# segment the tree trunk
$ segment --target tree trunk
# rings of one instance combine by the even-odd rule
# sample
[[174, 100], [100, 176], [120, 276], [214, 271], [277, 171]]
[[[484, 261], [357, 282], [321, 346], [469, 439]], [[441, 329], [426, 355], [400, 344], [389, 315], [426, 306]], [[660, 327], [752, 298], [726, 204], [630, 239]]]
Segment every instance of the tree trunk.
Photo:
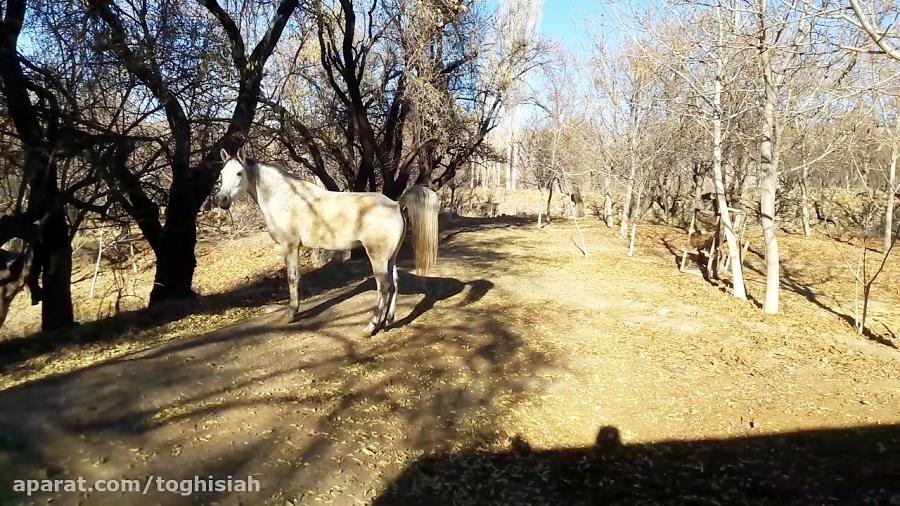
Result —
[[778, 155], [776, 119], [776, 106], [778, 98], [778, 92], [771, 65], [771, 55], [768, 49], [761, 52], [765, 90], [762, 139], [760, 145], [760, 207], [761, 223], [764, 235], [766, 267], [766, 287], [763, 308], [765, 314], [777, 314], [779, 310], [780, 266], [775, 215], [775, 208], [778, 179]]
[[173, 166], [173, 182], [171, 188], [171, 193], [165, 215], [165, 223], [160, 236], [159, 247], [156, 251], [157, 263], [153, 289], [150, 295], [150, 306], [166, 300], [196, 296], [192, 288], [192, 279], [196, 264], [195, 248], [197, 236], [196, 231], [197, 215], [203, 201], [195, 202], [201, 190], [191, 187], [192, 180], [186, 175], [187, 169], [176, 170]]
[[691, 221], [694, 225], [692, 230], [694, 231], [701, 230], [699, 214], [702, 206], [702, 196], [704, 173], [702, 163], [694, 161], [693, 164], [692, 174], [693, 194], [691, 199], [692, 203], [691, 208]]
[[516, 190], [518, 186], [519, 175], [517, 155], [516, 148], [515, 144], [513, 143], [512, 134], [510, 134], [510, 159], [509, 163], [510, 167], [510, 183], [509, 190]]
[[801, 217], [803, 232], [806, 237], [810, 237], [811, 233], [808, 192], [807, 187], [808, 169], [805, 165], [802, 170], [801, 179], [799, 186], [801, 191]]
[[663, 214], [663, 219], [666, 224], [671, 223], [671, 201], [670, 190], [667, 178], [664, 177], [663, 181], [660, 183], [659, 194], [653, 198], [659, 205]]
[[[24, 163], [24, 176], [29, 186], [28, 205], [25, 215], [29, 223], [37, 223], [37, 237], [32, 237], [34, 255], [27, 279], [33, 302], [42, 301], [42, 330], [52, 330], [72, 325], [74, 320], [71, 302], [71, 246], [64, 205], [59, 194], [56, 165], [51, 156], [56, 145], [56, 134], [60, 117], [54, 114], [43, 116], [38, 114], [31, 100], [29, 82], [23, 71], [16, 49], [21, 29], [24, 23], [27, 8], [25, 0], [7, 1], [0, 29], [0, 76], [7, 114], [12, 121], [25, 152]], [[36, 283], [39, 276], [42, 283]]]
[[635, 200], [633, 213], [632, 214], [633, 221], [639, 221], [642, 215], [641, 210], [642, 199], [645, 188], [644, 187], [643, 181], [638, 187]]
[[548, 197], [546, 203], [546, 219], [547, 223], [551, 223], [550, 210], [553, 193], [553, 186], [556, 178], [552, 178], [549, 183], [548, 188], [549, 192], [548, 193]]
[[620, 226], [620, 236], [623, 238], [627, 238], [630, 219], [630, 211], [634, 184], [634, 180], [636, 175], [636, 166], [634, 148], [632, 145], [629, 154], [629, 176], [627, 182], [623, 203]]
[[74, 323], [71, 294], [71, 261], [72, 249], [69, 240], [67, 223], [63, 211], [54, 211], [41, 233], [41, 243], [36, 249], [44, 264], [42, 269], [42, 330], [53, 330], [70, 326]]
[[721, 74], [724, 70], [720, 64], [714, 83], [715, 88], [714, 103], [715, 108], [713, 122], [713, 172], [719, 215], [724, 229], [730, 260], [734, 297], [741, 299], [746, 299], [746, 291], [740, 258], [741, 252], [737, 237], [734, 230], [725, 192], [725, 184], [722, 166], [722, 131], [721, 108], [721, 97], [722, 91]]
[[900, 158], [900, 144], [896, 140], [892, 146], [892, 156], [888, 174], [887, 195], [887, 199], [884, 223], [884, 233], [883, 250], [886, 255], [890, 249], [893, 239], [892, 234], [894, 207], [897, 192], [896, 181], [896, 170], [898, 158]]
[[29, 205], [35, 203], [37, 208], [34, 215], [43, 222], [38, 231], [39, 237], [35, 246], [34, 261], [39, 267], [41, 278], [41, 289], [40, 293], [42, 322], [41, 328], [46, 331], [68, 327], [74, 323], [71, 295], [71, 258], [72, 252], [67, 222], [63, 206], [58, 204], [60, 199], [57, 183], [56, 166], [46, 155], [29, 156], [30, 163], [38, 165], [31, 168], [44, 176], [32, 179]]
[[612, 228], [613, 226], [613, 209], [611, 191], [612, 183], [610, 174], [605, 177], [605, 185], [603, 218], [607, 227]]

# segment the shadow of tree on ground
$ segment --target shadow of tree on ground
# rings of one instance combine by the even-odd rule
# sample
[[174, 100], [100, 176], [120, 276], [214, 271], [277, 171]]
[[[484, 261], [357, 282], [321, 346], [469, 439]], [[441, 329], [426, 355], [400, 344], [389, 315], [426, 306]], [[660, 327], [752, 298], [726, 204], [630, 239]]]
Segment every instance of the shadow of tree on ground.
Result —
[[714, 440], [680, 441], [643, 444], [621, 444], [617, 428], [607, 427], [600, 430], [595, 447], [555, 450], [533, 450], [522, 443], [514, 444], [509, 452], [468, 452], [430, 456], [411, 465], [373, 504], [384, 506], [390, 505], [533, 504], [772, 504], [896, 504], [900, 499], [900, 426], [890, 425]]
[[[786, 289], [802, 297], [822, 310], [843, 320], [851, 328], [856, 328], [856, 318], [851, 314], [845, 313], [822, 300], [822, 296], [815, 291], [817, 285], [824, 285], [834, 280], [834, 276], [828, 275], [823, 276], [820, 280], [814, 283], [809, 281], [800, 281], [800, 271], [787, 265], [781, 265], [781, 286]], [[867, 327], [863, 329], [862, 335], [867, 339], [885, 346], [896, 349], [898, 347], [891, 340], [874, 333], [871, 328]], [[765, 271], [749, 263], [745, 265], [745, 271], [755, 272], [760, 277], [765, 277]], [[886, 327], [888, 334], [893, 335], [891, 330]], [[756, 252], [760, 257], [763, 253]], [[872, 323], [871, 317], [868, 323]]]
[[[803, 269], [812, 269], [812, 266], [792, 265], [784, 261], [781, 265], [781, 288], [802, 297], [820, 309], [843, 320], [851, 328], [855, 328], [856, 322], [853, 315], [841, 311], [839, 305], [823, 300], [823, 291], [819, 288], [838, 281], [834, 276], [829, 274], [820, 276], [815, 280], [810, 280], [810, 274], [804, 275]], [[705, 252], [696, 253], [689, 251], [686, 264], [688, 268], [696, 268], [706, 282], [726, 292], [734, 287], [729, 279], [714, 279], [706, 268]], [[751, 273], [756, 280], [765, 280], [765, 252], [752, 246], [748, 248], [743, 268], [746, 283]], [[680, 267], [682, 249], [663, 235], [658, 242], [665, 250], [666, 254], [671, 256], [676, 266]], [[869, 340], [896, 349], [897, 345], [889, 338], [877, 334], [868, 326], [861, 334]], [[763, 302], [752, 293], [748, 293], [748, 299], [761, 309]], [[894, 336], [895, 332], [880, 322], [888, 336]], [[752, 255], [755, 262], [749, 261]]]

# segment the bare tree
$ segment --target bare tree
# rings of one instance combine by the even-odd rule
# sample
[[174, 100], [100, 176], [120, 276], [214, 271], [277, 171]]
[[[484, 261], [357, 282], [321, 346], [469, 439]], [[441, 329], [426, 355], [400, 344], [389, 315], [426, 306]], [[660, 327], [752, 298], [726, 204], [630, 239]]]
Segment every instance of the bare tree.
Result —
[[808, 43], [817, 14], [806, 9], [797, 9], [792, 6], [771, 6], [767, 0], [755, 0], [752, 10], [755, 21], [755, 43], [758, 54], [757, 64], [762, 83], [761, 99], [762, 119], [760, 150], [760, 214], [764, 236], [766, 264], [766, 288], [763, 309], [766, 314], [775, 314], [779, 312], [780, 274], [780, 258], [777, 238], [776, 205], [781, 147], [779, 141], [782, 93], [786, 77], [796, 71], [795, 64]]
[[[29, 263], [28, 284], [34, 302], [42, 302], [42, 328], [49, 330], [71, 325], [74, 320], [70, 295], [71, 251], [68, 227], [60, 193], [56, 153], [59, 146], [59, 125], [61, 113], [53, 96], [46, 94], [26, 76], [25, 66], [19, 56], [17, 47], [27, 11], [26, 0], [7, 0], [0, 25], [0, 74], [7, 113], [10, 117], [23, 151], [23, 182], [27, 187], [27, 205], [23, 208], [25, 187], [16, 200], [14, 214], [2, 217], [0, 247], [15, 237], [24, 241], [26, 251], [20, 252], [15, 259], [5, 259], [8, 282], [14, 281], [23, 271], [23, 263]], [[42, 107], [51, 112], [45, 122], [39, 111]], [[15, 294], [17, 289], [4, 288], [4, 298]], [[3, 256], [10, 257], [7, 251]]]
[[[740, 66], [733, 65], [740, 55], [735, 52], [735, 39], [739, 29], [737, 25], [739, 18], [730, 10], [726, 10], [720, 2], [711, 6], [711, 13], [689, 13], [685, 19], [662, 26], [666, 33], [658, 33], [653, 26], [645, 26], [645, 31], [655, 34], [655, 39], [663, 45], [664, 54], [659, 56], [643, 45], [644, 54], [665, 69], [681, 78], [690, 88], [692, 102], [698, 103], [697, 111], [692, 114], [712, 137], [712, 167], [717, 209], [724, 231], [729, 253], [734, 297], [746, 300], [746, 291], [742, 269], [741, 250], [726, 193], [725, 172], [723, 168], [723, 124], [730, 119], [729, 115], [740, 115], [746, 111], [740, 107], [737, 111], [726, 111], [723, 97], [734, 80], [732, 76], [737, 75]], [[635, 43], [640, 44], [639, 38], [634, 37]], [[691, 41], [696, 30], [697, 39]], [[701, 48], [695, 51], [691, 48]]]
[[[896, 42], [900, 36], [893, 22], [889, 23], [887, 28], [882, 28], [881, 23], [885, 20], [892, 18], [896, 21], [897, 16], [896, 5], [893, 6], [894, 13], [884, 12], [880, 13], [874, 12], [878, 2], [873, 2], [871, 6], [865, 5], [858, 0], [848, 0], [852, 14], [843, 12], [841, 17], [850, 24], [863, 31], [877, 47], [878, 51], [900, 62], [900, 50], [897, 46]], [[880, 6], [891, 6], [891, 3], [881, 3]], [[853, 47], [848, 48], [854, 50], [866, 51]]]
[[[224, 131], [208, 144], [195, 164], [192, 157], [193, 125], [184, 105], [195, 88], [185, 88], [184, 74], [172, 74], [167, 64], [173, 55], [183, 64], [188, 60], [202, 65], [199, 55], [208, 50], [196, 33], [201, 27], [190, 25], [192, 7], [179, 2], [164, 2], [159, 11], [160, 18], [150, 23], [146, 17], [158, 14], [107, 0], [91, 0], [87, 6], [88, 13], [96, 20], [102, 49], [111, 52], [129, 72], [142, 83], [164, 110], [171, 136], [171, 185], [168, 191], [164, 223], [151, 219], [152, 209], [137, 210], [136, 219], [157, 257], [157, 265], [151, 304], [169, 299], [193, 295], [191, 284], [195, 267], [196, 217], [217, 178], [215, 169], [221, 162], [218, 154], [221, 148], [233, 152], [246, 141], [256, 113], [266, 63], [298, 4], [298, 0], [283, 0], [278, 3], [265, 31], [248, 55], [244, 36], [238, 24], [216, 0], [205, 0], [202, 5], [224, 34], [237, 89], [232, 100], [233, 108]], [[149, 205], [149, 199], [137, 199]], [[186, 40], [192, 43], [178, 45]]]
[[647, 60], [641, 57], [639, 46], [634, 45], [624, 48], [617, 54], [612, 54], [609, 44], [598, 38], [594, 40], [593, 77], [592, 82], [595, 92], [595, 108], [597, 116], [604, 124], [606, 130], [624, 150], [624, 164], [626, 168], [621, 176], [625, 186], [620, 223], [620, 234], [624, 239], [627, 235], [632, 215], [633, 196], [639, 187], [639, 169], [650, 157], [641, 157], [642, 144], [648, 136], [647, 126], [660, 91], [654, 78], [654, 72]]
[[315, 174], [328, 187], [380, 191], [396, 198], [410, 182], [441, 186], [453, 179], [458, 170], [475, 157], [487, 155], [486, 137], [497, 125], [499, 113], [519, 79], [536, 64], [539, 46], [532, 41], [517, 40], [512, 45], [488, 34], [502, 33], [505, 18], [486, 16], [474, 2], [411, 2], [403, 1], [363, 4], [346, 0], [334, 3], [320, 1], [313, 4], [316, 35], [318, 43], [317, 65], [311, 65], [299, 54], [285, 80], [308, 82], [314, 91], [311, 96], [294, 89], [268, 102], [281, 125], [282, 139], [290, 152], [290, 145], [302, 145], [307, 153], [295, 152], [291, 156]]

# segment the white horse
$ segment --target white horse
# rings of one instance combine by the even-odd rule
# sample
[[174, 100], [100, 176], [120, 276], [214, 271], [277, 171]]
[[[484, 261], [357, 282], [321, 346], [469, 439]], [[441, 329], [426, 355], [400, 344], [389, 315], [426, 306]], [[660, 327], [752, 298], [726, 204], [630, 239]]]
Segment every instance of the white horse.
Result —
[[396, 258], [405, 235], [408, 218], [413, 235], [416, 272], [423, 276], [437, 258], [439, 199], [435, 192], [425, 186], [412, 186], [396, 202], [380, 193], [348, 192], [332, 192], [300, 179], [278, 167], [245, 158], [242, 149], [232, 158], [223, 148], [221, 155], [224, 166], [221, 172], [221, 186], [214, 200], [223, 209], [227, 209], [245, 192], [249, 192], [260, 208], [265, 218], [269, 234], [279, 246], [286, 262], [290, 299], [289, 321], [294, 321], [299, 311], [299, 246], [337, 251], [345, 251], [360, 245], [364, 246], [371, 263], [378, 290], [378, 303], [366, 331], [371, 334], [393, 322], [397, 296], [397, 275]]

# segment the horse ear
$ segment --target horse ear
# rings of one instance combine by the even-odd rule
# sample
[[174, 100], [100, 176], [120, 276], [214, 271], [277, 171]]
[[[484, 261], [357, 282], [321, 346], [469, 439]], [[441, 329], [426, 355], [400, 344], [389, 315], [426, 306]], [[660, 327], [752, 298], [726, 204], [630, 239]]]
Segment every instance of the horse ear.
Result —
[[223, 147], [220, 151], [220, 155], [223, 163], [227, 162], [227, 161], [229, 157], [227, 152]]
[[236, 157], [242, 164], [245, 163], [245, 151], [244, 146], [241, 146], [238, 151]]

